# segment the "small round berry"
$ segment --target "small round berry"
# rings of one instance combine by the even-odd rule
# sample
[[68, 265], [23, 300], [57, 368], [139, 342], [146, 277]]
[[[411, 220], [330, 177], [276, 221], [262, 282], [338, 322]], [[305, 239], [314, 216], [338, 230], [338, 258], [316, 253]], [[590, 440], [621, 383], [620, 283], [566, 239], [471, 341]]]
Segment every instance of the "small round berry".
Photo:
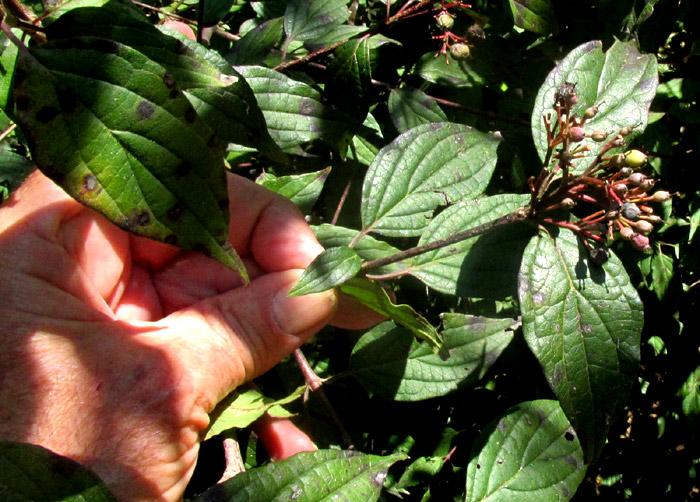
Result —
[[604, 141], [607, 139], [608, 135], [605, 131], [600, 130], [596, 130], [590, 136], [592, 140], [599, 143]]
[[583, 116], [584, 120], [588, 120], [591, 119], [597, 115], [598, 111], [598, 107], [594, 106], [591, 106], [585, 110]]
[[631, 150], [626, 152], [625, 151], [626, 162], [627, 166], [634, 168], [640, 167], [646, 164], [647, 160], [647, 156], [642, 152], [638, 150]]
[[610, 165], [617, 168], [622, 168], [624, 165], [626, 161], [625, 156], [624, 154], [616, 154], [611, 157], [609, 161], [609, 165]]
[[620, 184], [613, 185], [613, 189], [617, 195], [623, 196], [627, 194], [628, 193], [628, 189], [627, 185], [619, 183]]
[[565, 209], [569, 209], [573, 208], [576, 204], [574, 200], [568, 197], [563, 199], [562, 199], [560, 203], [560, 206]]
[[659, 190], [652, 195], [651, 200], [654, 202], [664, 202], [670, 199], [671, 198], [671, 194], [667, 191], [661, 190]]
[[442, 12], [437, 18], [436, 22], [438, 27], [443, 30], [449, 30], [453, 28], [454, 24], [454, 17], [447, 12]]
[[635, 221], [640, 217], [641, 211], [637, 205], [633, 203], [628, 203], [623, 204], [621, 211], [621, 215], [625, 218], [632, 221]]
[[583, 128], [578, 126], [576, 126], [569, 129], [569, 139], [574, 142], [578, 142], [582, 141], [585, 137], [585, 132]]
[[609, 254], [607, 250], [603, 248], [594, 248], [590, 250], [590, 256], [593, 262], [599, 265], [602, 265], [609, 260]]
[[647, 178], [644, 174], [637, 172], [632, 174], [628, 177], [628, 179], [629, 183], [633, 185], [638, 186], [645, 182]]
[[647, 177], [640, 185], [640, 189], [644, 192], [646, 192], [650, 190], [654, 187], [656, 182], [654, 179], [648, 178]]
[[456, 60], [462, 60], [467, 59], [470, 55], [470, 49], [468, 45], [464, 43], [454, 43], [450, 48], [450, 53], [452, 57]]
[[636, 234], [632, 239], [632, 243], [634, 248], [640, 251], [649, 251], [651, 248], [649, 238], [640, 234]]
[[623, 239], [627, 240], [631, 240], [632, 239], [637, 235], [635, 231], [630, 227], [625, 227], [620, 228], [620, 235]]
[[653, 229], [653, 224], [648, 221], [644, 220], [639, 220], [634, 223], [636, 230], [642, 233], [648, 233], [652, 231]]
[[628, 126], [626, 126], [622, 128], [619, 133], [621, 136], [625, 137], [632, 133], [632, 128]]

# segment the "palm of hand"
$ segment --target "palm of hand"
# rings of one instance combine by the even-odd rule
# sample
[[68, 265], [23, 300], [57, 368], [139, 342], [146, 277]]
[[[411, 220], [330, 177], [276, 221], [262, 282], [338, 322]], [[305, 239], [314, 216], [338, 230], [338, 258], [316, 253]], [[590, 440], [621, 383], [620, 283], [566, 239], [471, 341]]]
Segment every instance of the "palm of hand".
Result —
[[196, 460], [200, 433], [208, 424], [207, 413], [236, 386], [264, 372], [323, 326], [333, 315], [337, 300], [334, 292], [289, 300], [285, 295], [303, 269], [321, 249], [302, 217], [288, 202], [240, 178], [231, 177], [233, 226], [230, 240], [243, 257], [254, 281], [243, 289], [237, 275], [205, 257], [128, 235], [70, 198], [40, 174], [34, 173], [0, 212], [0, 317], [4, 324], [5, 348], [0, 356], [0, 375], [4, 380], [0, 390], [0, 438], [38, 443], [86, 464], [100, 474], [121, 500], [176, 500], [181, 497]]

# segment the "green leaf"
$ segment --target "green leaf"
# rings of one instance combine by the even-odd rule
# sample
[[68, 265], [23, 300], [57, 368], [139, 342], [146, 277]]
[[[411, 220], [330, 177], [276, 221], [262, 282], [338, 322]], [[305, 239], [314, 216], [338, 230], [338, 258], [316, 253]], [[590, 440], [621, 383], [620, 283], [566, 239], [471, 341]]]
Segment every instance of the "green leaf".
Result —
[[307, 387], [303, 385], [284, 398], [277, 400], [264, 396], [259, 390], [250, 388], [233, 392], [218, 404], [215, 409], [210, 415], [210, 424], [204, 439], [209, 439], [227, 430], [234, 428], [244, 428], [249, 426], [256, 420], [266, 413], [276, 416], [289, 416], [282, 406], [300, 398]]
[[367, 279], [353, 278], [340, 286], [340, 291], [353, 297], [370, 308], [378, 312], [411, 331], [416, 337], [427, 342], [433, 351], [442, 356], [446, 355], [443, 336], [424, 318], [408, 305], [403, 304], [397, 305], [393, 303], [385, 290], [378, 284]]
[[303, 273], [298, 282], [289, 292], [289, 296], [298, 296], [325, 291], [344, 283], [359, 272], [362, 261], [358, 254], [351, 248], [344, 246], [327, 249], [315, 258]]
[[558, 23], [552, 6], [550, 0], [509, 0], [510, 9], [512, 13], [515, 26], [528, 30], [541, 35], [558, 32]]
[[11, 90], [11, 84], [14, 72], [18, 51], [17, 46], [10, 41], [5, 34], [0, 32], [0, 73], [2, 77], [0, 80], [0, 110], [7, 110], [10, 102]]
[[206, 0], [203, 5], [203, 12], [202, 25], [203, 27], [214, 26], [226, 16], [230, 12], [231, 8], [236, 2], [236, 0]]
[[682, 398], [682, 409], [685, 416], [697, 420], [700, 416], [700, 366], [691, 373], [677, 394]]
[[[353, 248], [363, 261], [369, 261], [399, 253], [400, 250], [383, 241], [378, 240], [368, 235], [364, 235], [355, 241], [358, 236], [359, 232], [355, 230], [333, 225], [325, 224], [317, 226], [311, 226], [320, 244], [326, 248], [341, 246], [347, 246], [355, 240]], [[391, 273], [402, 269], [402, 264], [395, 263], [373, 269], [373, 273], [378, 275]]]
[[558, 403], [552, 400], [539, 400], [519, 404], [511, 408], [499, 418], [488, 425], [475, 442], [467, 472], [467, 491], [466, 502], [488, 501], [493, 502], [521, 500], [564, 501], [572, 499], [586, 472], [580, 444]]
[[279, 502], [293, 500], [297, 502], [318, 502], [336, 499], [361, 502], [373, 502], [378, 499], [389, 467], [396, 462], [403, 459], [404, 455], [381, 456], [365, 455], [355, 451], [329, 450], [320, 450], [313, 452], [303, 452], [283, 461], [276, 462], [240, 473], [224, 483], [214, 486], [196, 498], [194, 502]]
[[599, 455], [612, 422], [620, 415], [635, 379], [640, 357], [640, 338], [643, 322], [642, 304], [622, 264], [613, 253], [602, 267], [591, 261], [587, 250], [571, 231], [563, 229], [556, 238], [543, 231], [532, 239], [525, 251], [519, 278], [519, 292], [525, 339], [538, 360], [552, 389], [580, 438], [587, 463], [593, 462]]
[[653, 253], [645, 257], [637, 263], [644, 277], [645, 283], [650, 290], [654, 291], [658, 298], [662, 300], [666, 293], [674, 275], [674, 257], [664, 254], [660, 246], [658, 244], [653, 247]]
[[0, 203], [11, 193], [18, 188], [25, 179], [36, 167], [34, 163], [22, 156], [15, 153], [8, 148], [3, 147], [6, 145], [0, 145]]
[[256, 66], [238, 66], [236, 68], [246, 80], [252, 89], [265, 118], [269, 132], [277, 144], [284, 150], [318, 139], [338, 138], [345, 131], [346, 124], [324, 104], [320, 93], [307, 84], [293, 80], [283, 74], [267, 68]]
[[498, 319], [456, 314], [444, 314], [444, 348], [449, 357], [444, 359], [433, 352], [426, 342], [417, 346], [411, 333], [389, 321], [380, 324], [361, 337], [353, 349], [350, 363], [352, 373], [364, 387], [383, 398], [399, 401], [417, 401], [445, 395], [456, 390], [470, 386], [482, 378], [513, 338], [513, 330], [519, 326], [519, 322], [512, 319]]
[[245, 276], [245, 267], [227, 242], [229, 221], [227, 188], [221, 148], [211, 142], [212, 132], [200, 118], [163, 67], [151, 61], [138, 51], [116, 42], [92, 37], [77, 37], [49, 42], [33, 50], [31, 55], [25, 51], [20, 52], [17, 69], [22, 71], [22, 77], [13, 80], [17, 121], [28, 141], [34, 163], [76, 200], [100, 212], [119, 226], [138, 235], [173, 244], [183, 248], [202, 251]]
[[1, 497], [3, 501], [68, 502], [117, 502], [115, 498], [96, 475], [73, 460], [56, 454], [40, 446], [23, 443], [0, 441], [0, 477]]
[[361, 213], [364, 231], [371, 231], [390, 236], [418, 236], [429, 222], [435, 209], [441, 205], [448, 205], [464, 198], [474, 198], [484, 190], [490, 179], [496, 164], [496, 151], [500, 140], [499, 136], [480, 132], [464, 125], [451, 123], [433, 123], [419, 126], [399, 136], [380, 151], [368, 169], [363, 185]]
[[[531, 227], [524, 225], [510, 225], [488, 231], [484, 234], [417, 256], [407, 264], [405, 270], [435, 290], [448, 294], [463, 296], [499, 298], [515, 294], [517, 289], [516, 278], [522, 254], [532, 234]], [[422, 234], [419, 245], [431, 243], [506, 215], [529, 203], [530, 195], [502, 194], [494, 196], [470, 200], [464, 200], [444, 210], [431, 222]]]
[[449, 87], [455, 87], [459, 88], [480, 86], [484, 84], [484, 80], [478, 72], [472, 70], [470, 61], [453, 61], [448, 64], [444, 57], [435, 57], [435, 52], [430, 52], [423, 55], [417, 63], [413, 70], [414, 74], [431, 83]]
[[307, 173], [303, 174], [278, 177], [270, 173], [263, 173], [256, 179], [256, 183], [260, 184], [270, 190], [288, 198], [297, 205], [304, 214], [309, 214], [319, 196], [331, 169], [329, 167], [320, 171]]
[[345, 0], [291, 0], [287, 3], [287, 7], [284, 17], [284, 26], [285, 32], [289, 40], [307, 41], [321, 37], [331, 32], [337, 27], [343, 24], [350, 17], [350, 12], [347, 8]]
[[434, 122], [443, 122], [447, 121], [447, 117], [437, 103], [421, 90], [412, 88], [399, 88], [391, 91], [388, 101], [388, 107], [390, 116], [394, 125], [399, 132], [402, 133], [422, 124]]
[[[360, 123], [364, 120], [370, 105], [370, 98], [373, 93], [372, 78], [372, 72], [370, 62], [370, 45], [367, 38], [355, 40], [351, 40], [339, 46], [334, 52], [334, 57], [327, 67], [327, 76], [325, 88], [325, 93], [328, 99], [344, 109], [347, 114], [355, 119]], [[347, 100], [348, 96], [352, 96], [353, 100]]]
[[[547, 135], [543, 120], [543, 114], [554, 114], [554, 95], [561, 85], [568, 82], [575, 84], [578, 95], [578, 103], [574, 110], [580, 117], [589, 106], [598, 106], [599, 112], [594, 118], [586, 122], [585, 129], [589, 132], [600, 130], [616, 135], [624, 126], [633, 128], [633, 134], [627, 137], [628, 141], [647, 126], [649, 109], [658, 85], [657, 63], [653, 55], [639, 53], [634, 44], [616, 41], [606, 53], [602, 53], [602, 42], [592, 41], [575, 48], [551, 71], [537, 95], [532, 116], [533, 138], [541, 159], [544, 160], [547, 149]], [[578, 146], [591, 148], [585, 158], [573, 160], [575, 166], [586, 167], [599, 152], [605, 143], [597, 143], [587, 137]]]
[[268, 133], [263, 115], [250, 88], [242, 77], [218, 54], [191, 40], [179, 31], [163, 27], [159, 30], [131, 5], [111, 3], [100, 8], [84, 8], [72, 10], [52, 25], [47, 32], [51, 40], [89, 35], [114, 41], [129, 46], [165, 68], [179, 90], [183, 90], [199, 115], [225, 144], [232, 143], [258, 149], [275, 161], [284, 162], [285, 158]]
[[284, 34], [283, 29], [283, 18], [279, 17], [264, 22], [256, 27], [245, 35], [233, 45], [231, 52], [226, 57], [227, 61], [233, 65], [261, 65], [269, 52], [276, 44], [280, 42]]

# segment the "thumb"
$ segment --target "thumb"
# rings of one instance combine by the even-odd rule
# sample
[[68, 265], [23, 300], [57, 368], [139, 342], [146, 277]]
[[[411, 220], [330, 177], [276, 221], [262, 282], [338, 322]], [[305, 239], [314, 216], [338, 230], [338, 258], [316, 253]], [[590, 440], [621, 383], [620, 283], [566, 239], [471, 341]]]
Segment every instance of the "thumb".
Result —
[[249, 286], [237, 288], [221, 295], [204, 300], [172, 314], [160, 321], [181, 334], [186, 349], [190, 376], [208, 412], [235, 387], [263, 373], [272, 367], [315, 334], [333, 317], [338, 303], [337, 293], [333, 290], [297, 297], [288, 297], [288, 291], [297, 283], [302, 270], [288, 270], [280, 272], [268, 274], [252, 281]]

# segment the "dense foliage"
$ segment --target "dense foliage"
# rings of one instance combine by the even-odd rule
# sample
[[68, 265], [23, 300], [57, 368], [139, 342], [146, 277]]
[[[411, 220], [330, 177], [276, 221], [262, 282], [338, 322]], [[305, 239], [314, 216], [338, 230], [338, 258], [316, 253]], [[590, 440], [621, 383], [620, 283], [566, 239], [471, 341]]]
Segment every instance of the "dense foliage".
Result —
[[[700, 364], [694, 311], [698, 298], [697, 228], [700, 223], [698, 73], [700, 6], [684, 0], [597, 0], [575, 3], [538, 0], [476, 1], [471, 5], [435, 1], [311, 0], [133, 2], [86, 0], [24, 4], [4, 1], [0, 91], [0, 186], [6, 196], [35, 164], [73, 196], [131, 232], [203, 252], [244, 273], [235, 252], [225, 243], [229, 219], [222, 175], [228, 168], [290, 198], [303, 210], [327, 250], [310, 267], [292, 294], [301, 294], [336, 287], [389, 318], [364, 334], [329, 328], [258, 381], [256, 388], [231, 395], [217, 410], [187, 495], [192, 498], [216, 482], [222, 471], [221, 438], [237, 437], [247, 470], [208, 494], [209, 499], [252, 500], [321, 500], [334, 494], [346, 500], [577, 500], [646, 497], [683, 501], [698, 495]], [[293, 413], [322, 450], [270, 464], [247, 426], [264, 412]], [[161, 23], [175, 19], [193, 24], [197, 43]], [[18, 456], [18, 445], [3, 445], [0, 460]], [[27, 449], [26, 456], [41, 465], [46, 452]], [[54, 486], [63, 482], [47, 476], [36, 482]], [[88, 500], [108, 499], [101, 490]]]

